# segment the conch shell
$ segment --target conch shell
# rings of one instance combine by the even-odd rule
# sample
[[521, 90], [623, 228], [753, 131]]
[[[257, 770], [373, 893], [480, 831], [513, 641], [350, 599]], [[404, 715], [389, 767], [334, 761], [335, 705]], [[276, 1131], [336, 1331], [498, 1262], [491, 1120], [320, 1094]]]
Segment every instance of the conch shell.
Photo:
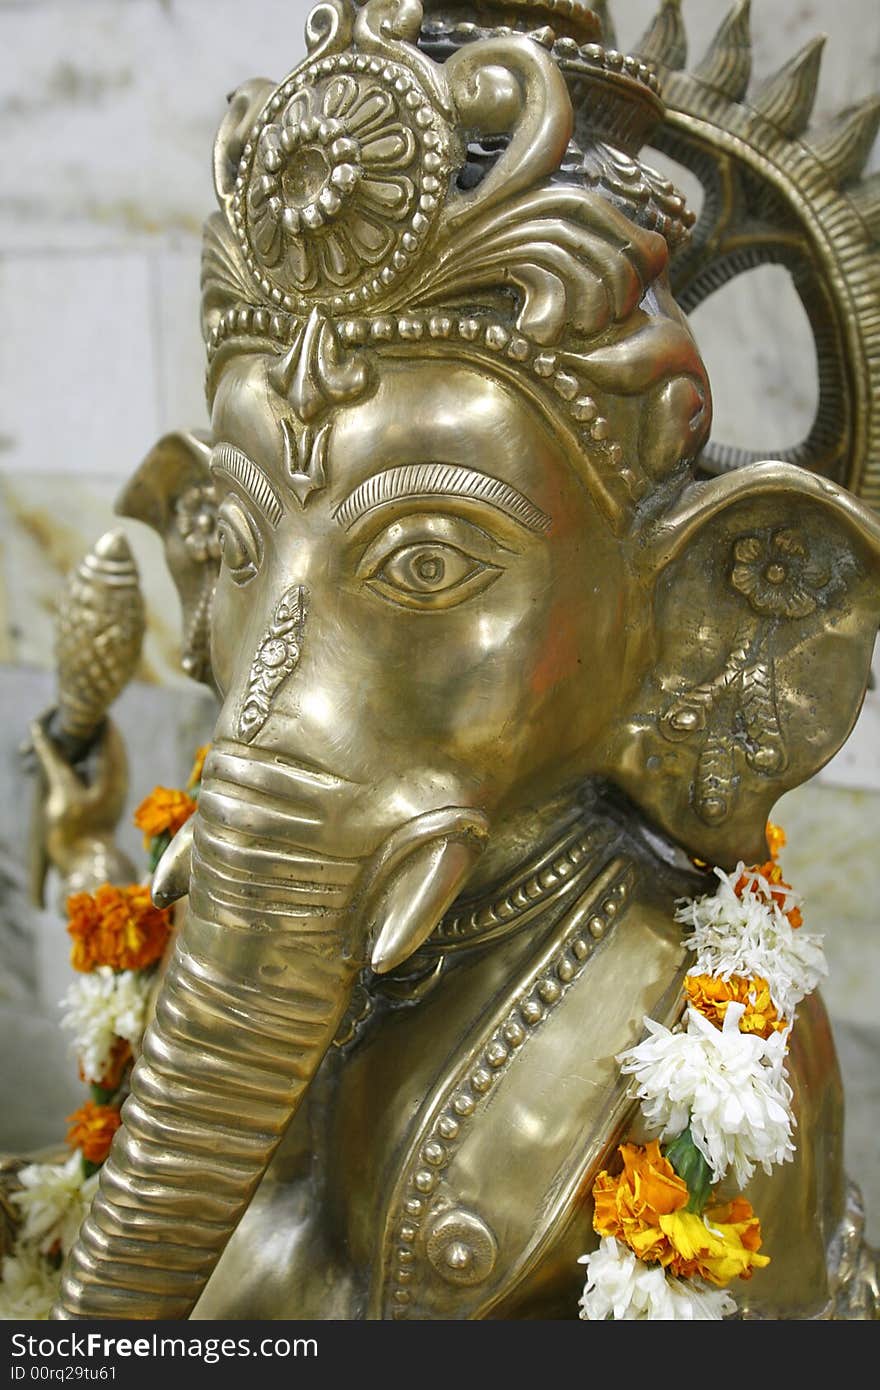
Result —
[[125, 533], [115, 529], [104, 534], [71, 574], [57, 611], [56, 656], [58, 679], [58, 699], [57, 730], [72, 739], [88, 739], [101, 723], [108, 709], [134, 674], [139, 661], [145, 628], [145, 614], [138, 573]]

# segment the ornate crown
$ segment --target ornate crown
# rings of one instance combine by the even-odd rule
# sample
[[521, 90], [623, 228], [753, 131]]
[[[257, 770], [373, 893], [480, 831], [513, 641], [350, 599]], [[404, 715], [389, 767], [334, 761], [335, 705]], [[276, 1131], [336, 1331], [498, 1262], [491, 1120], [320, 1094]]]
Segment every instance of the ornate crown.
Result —
[[288, 360], [284, 380], [298, 379], [293, 360], [308, 354], [312, 400], [329, 404], [363, 388], [364, 373], [345, 369], [350, 348], [451, 350], [511, 377], [575, 437], [600, 505], [618, 527], [653, 487], [695, 454], [709, 425], [708, 391], [698, 353], [664, 286], [669, 244], [685, 235], [690, 220], [680, 196], [636, 159], [637, 149], [663, 109], [646, 65], [594, 43], [594, 16], [566, 0], [501, 5], [502, 24], [478, 27], [445, 12], [423, 21], [419, 0], [370, 0], [359, 10], [348, 0], [327, 0], [312, 12], [306, 28], [308, 55], [278, 87], [256, 80], [235, 92], [216, 141], [215, 181], [222, 210], [206, 226], [203, 266], [203, 317], [209, 356], [209, 391], [230, 351], [280, 351]]

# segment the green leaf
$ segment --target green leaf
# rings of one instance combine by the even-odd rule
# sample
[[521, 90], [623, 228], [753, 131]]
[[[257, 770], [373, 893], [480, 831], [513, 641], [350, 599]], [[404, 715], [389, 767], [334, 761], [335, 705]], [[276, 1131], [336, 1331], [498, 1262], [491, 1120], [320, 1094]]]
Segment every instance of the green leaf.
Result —
[[166, 831], [160, 835], [152, 838], [149, 849], [149, 870], [152, 874], [157, 867], [158, 863], [171, 841], [171, 837], [170, 833]]
[[710, 1194], [712, 1183], [712, 1170], [704, 1157], [695, 1144], [689, 1126], [673, 1141], [664, 1149], [664, 1155], [670, 1163], [678, 1176], [686, 1183], [690, 1195], [687, 1210], [702, 1215]]
[[90, 1088], [91, 1097], [96, 1103], [103, 1104], [108, 1104], [113, 1098], [115, 1091], [103, 1088], [96, 1083], [91, 1083]]

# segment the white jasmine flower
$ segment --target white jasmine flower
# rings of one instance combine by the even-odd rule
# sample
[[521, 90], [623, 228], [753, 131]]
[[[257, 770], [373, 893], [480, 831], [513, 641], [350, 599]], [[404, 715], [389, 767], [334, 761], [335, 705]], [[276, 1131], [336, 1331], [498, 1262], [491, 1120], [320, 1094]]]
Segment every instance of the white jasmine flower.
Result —
[[586, 1280], [579, 1304], [581, 1320], [719, 1320], [736, 1311], [736, 1304], [728, 1292], [713, 1288], [700, 1279], [685, 1281], [666, 1275], [661, 1265], [647, 1265], [613, 1237], [604, 1237], [596, 1251], [579, 1259], [586, 1267]]
[[44, 1255], [59, 1243], [64, 1255], [71, 1247], [97, 1188], [98, 1174], [85, 1178], [81, 1155], [76, 1151], [64, 1164], [31, 1164], [23, 1167], [17, 1175], [22, 1189], [12, 1193], [10, 1200], [19, 1210], [22, 1222], [19, 1233], [19, 1247], [32, 1246]]
[[[785, 1018], [792, 1022], [797, 1003], [813, 990], [828, 971], [820, 936], [793, 927], [781, 907], [770, 897], [771, 891], [781, 892], [779, 885], [770, 885], [762, 875], [751, 874], [761, 893], [746, 891], [739, 898], [733, 888], [747, 870], [741, 862], [731, 875], [716, 867], [720, 885], [716, 893], [680, 903], [674, 918], [693, 927], [693, 934], [687, 944], [698, 956], [691, 973], [707, 974], [727, 980], [734, 974], [746, 977], [761, 976], [767, 980], [774, 1005]], [[801, 900], [790, 890], [786, 890], [785, 908], [789, 911]]]
[[150, 975], [133, 971], [114, 972], [110, 966], [102, 966], [81, 975], [70, 985], [62, 999], [62, 1025], [74, 1034], [74, 1046], [86, 1081], [99, 1082], [110, 1066], [113, 1045], [117, 1036], [137, 1046], [145, 1030], [147, 1001], [151, 982]]
[[689, 1125], [696, 1145], [712, 1169], [714, 1181], [719, 1181], [732, 1168], [740, 1187], [746, 1184], [759, 1163], [768, 1173], [773, 1164], [789, 1160], [795, 1149], [790, 1137], [793, 1120], [789, 1107], [792, 1095], [783, 1066], [788, 1031], [774, 1033], [767, 1039], [738, 1030], [745, 1005], [732, 1003], [727, 1006], [723, 1028], [717, 1028], [692, 1007], [687, 1010], [687, 1031], [675, 1034], [649, 1018], [644, 1021], [650, 1037], [617, 1057], [623, 1073], [632, 1075], [646, 1121], [660, 1131], [660, 1139], [675, 1138]]
[[2, 1273], [0, 1277], [0, 1320], [26, 1321], [31, 1320], [45, 1320], [58, 1296], [60, 1280], [60, 1274], [39, 1251], [32, 1247], [19, 1247], [14, 1254], [6, 1257], [2, 1262]]

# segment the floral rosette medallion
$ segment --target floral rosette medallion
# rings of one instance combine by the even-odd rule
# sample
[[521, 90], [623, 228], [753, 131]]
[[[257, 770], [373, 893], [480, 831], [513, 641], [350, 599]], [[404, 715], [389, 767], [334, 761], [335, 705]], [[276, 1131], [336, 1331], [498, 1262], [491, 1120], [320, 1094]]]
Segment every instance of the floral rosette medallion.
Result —
[[[264, 108], [243, 151], [232, 200], [232, 219], [247, 267], [267, 298], [288, 311], [305, 312], [319, 299], [337, 310], [365, 306], [387, 291], [421, 251], [438, 214], [451, 168], [452, 129], [415, 69], [419, 56], [413, 49], [373, 35], [364, 12], [358, 25], [360, 44], [381, 46], [383, 53], [348, 50], [312, 59], [289, 76]], [[396, 45], [403, 61], [386, 56]]]

